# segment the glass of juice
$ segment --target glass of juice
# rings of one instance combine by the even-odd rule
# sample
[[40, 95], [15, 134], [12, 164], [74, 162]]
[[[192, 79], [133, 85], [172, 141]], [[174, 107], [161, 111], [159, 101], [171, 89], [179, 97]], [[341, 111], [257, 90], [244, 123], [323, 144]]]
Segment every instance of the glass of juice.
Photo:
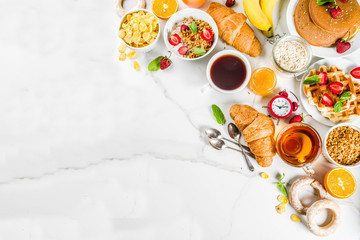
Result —
[[302, 167], [306, 174], [310, 175], [310, 176], [314, 174], [314, 171], [311, 165], [312, 162], [318, 158], [321, 152], [322, 147], [322, 143], [321, 138], [319, 134], [314, 128], [307, 124], [303, 123], [292, 123], [283, 129], [279, 134], [276, 141], [276, 146], [277, 152], [281, 159], [286, 163], [294, 167]]
[[272, 92], [276, 85], [277, 84], [277, 80], [275, 72], [271, 69], [269, 68], [264, 67], [254, 70], [254, 71], [251, 76], [250, 81], [250, 87], [251, 91], [258, 95], [263, 96], [265, 96]]
[[200, 8], [204, 3], [205, 5], [206, 0], [183, 0], [184, 3], [190, 7], [196, 8]]

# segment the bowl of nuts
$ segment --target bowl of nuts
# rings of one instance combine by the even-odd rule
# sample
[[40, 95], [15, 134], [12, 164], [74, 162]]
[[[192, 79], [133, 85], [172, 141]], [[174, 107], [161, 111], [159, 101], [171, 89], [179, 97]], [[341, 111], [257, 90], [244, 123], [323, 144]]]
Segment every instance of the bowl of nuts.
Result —
[[139, 52], [147, 52], [153, 49], [158, 41], [160, 36], [160, 31], [159, 33], [160, 25], [159, 20], [151, 11], [144, 9], [139, 9], [135, 8], [135, 9], [129, 11], [121, 18], [119, 31], [118, 35], [123, 41], [126, 46]]
[[329, 129], [324, 140], [323, 146], [325, 147], [323, 152], [328, 161], [342, 167], [349, 168], [354, 168], [360, 166], [360, 127], [354, 124], [347, 123], [343, 123], [335, 126]]

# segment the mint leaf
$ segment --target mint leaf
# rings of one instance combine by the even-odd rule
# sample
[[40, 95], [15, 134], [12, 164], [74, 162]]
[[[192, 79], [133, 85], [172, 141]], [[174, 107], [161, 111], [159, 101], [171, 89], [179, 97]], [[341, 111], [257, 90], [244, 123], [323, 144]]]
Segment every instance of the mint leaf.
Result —
[[280, 182], [284, 179], [285, 175], [285, 173], [284, 173], [278, 177], [278, 181], [277, 186], [283, 194], [283, 195], [287, 197], [288, 196], [286, 186], [285, 188], [285, 184], [284, 182]]
[[220, 108], [217, 105], [213, 104], [212, 107], [213, 114], [216, 119], [217, 123], [222, 124], [222, 125], [225, 124], [226, 120], [224, 115]]
[[321, 80], [319, 75], [314, 75], [306, 79], [303, 83], [305, 85], [310, 85], [320, 83]]
[[196, 33], [198, 29], [197, 30], [197, 25], [194, 20], [189, 26], [189, 27], [192, 32], [192, 33]]
[[340, 100], [341, 102], [345, 102], [343, 101], [350, 99], [352, 95], [351, 94], [350, 92], [345, 92], [341, 95]]
[[203, 48], [201, 48], [193, 47], [192, 49], [194, 54], [199, 55], [204, 55], [206, 52], [207, 51]]
[[327, 3], [332, 3], [336, 1], [334, 0], [317, 0], [317, 5], [323, 5]]
[[159, 56], [149, 63], [148, 68], [149, 71], [156, 71], [160, 69], [160, 62], [163, 57], [164, 56]]
[[339, 102], [338, 100], [334, 106], [334, 112], [337, 113], [342, 111], [343, 107], [343, 102], [342, 104], [341, 99]]

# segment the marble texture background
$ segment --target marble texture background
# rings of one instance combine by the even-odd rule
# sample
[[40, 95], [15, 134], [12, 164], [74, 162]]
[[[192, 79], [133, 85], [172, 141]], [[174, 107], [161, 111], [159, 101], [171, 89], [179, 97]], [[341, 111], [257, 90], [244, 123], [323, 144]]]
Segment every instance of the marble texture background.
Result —
[[[304, 175], [301, 169], [291, 168], [276, 157], [273, 165], [265, 171], [270, 174], [270, 179], [264, 180], [258, 176], [264, 170], [256, 165], [256, 171], [250, 174], [240, 153], [228, 151], [216, 151], [209, 146], [202, 132], [205, 127], [215, 127], [225, 133], [225, 128], [217, 124], [211, 115], [210, 105], [215, 103], [221, 107], [229, 120], [228, 110], [233, 103], [249, 104], [261, 111], [273, 95], [266, 98], [257, 97], [247, 89], [238, 94], [225, 95], [206, 88], [205, 67], [210, 57], [218, 51], [231, 48], [220, 41], [212, 54], [204, 59], [190, 63], [173, 58], [173, 67], [165, 71], [151, 73], [147, 72], [147, 64], [155, 57], [166, 54], [162, 40], [153, 52], [138, 55], [137, 60], [141, 66], [140, 72], [132, 69], [132, 60], [118, 62], [117, 46], [121, 43], [116, 34], [120, 23], [112, 1], [86, 0], [58, 0], [50, 1], [0, 0], [0, 75], [0, 218], [0, 239], [80, 240], [111, 239], [137, 240], [144, 239], [190, 239], [203, 240], [262, 239], [319, 239], [306, 228], [304, 218], [301, 223], [290, 222], [290, 215], [295, 211], [288, 205], [286, 214], [278, 215], [275, 210], [279, 192], [274, 183], [276, 174], [286, 172], [285, 181], [291, 183], [296, 177]], [[343, 223], [336, 233], [327, 239], [360, 239], [360, 194], [358, 190], [351, 198], [339, 201], [343, 212]], [[253, 69], [262, 66], [272, 66], [270, 59], [272, 46], [256, 31], [265, 49], [259, 58], [249, 58]], [[298, 82], [279, 73], [277, 91], [285, 88], [298, 92]], [[334, 167], [321, 156], [315, 164], [316, 178], [322, 182], [325, 172]], [[309, 118], [307, 122], [316, 127], [322, 135], [327, 131], [326, 127]], [[280, 18], [276, 33], [286, 33], [286, 23]], [[303, 192], [305, 201], [315, 200], [310, 188]], [[360, 65], [360, 56], [349, 56], [351, 60]], [[353, 173], [360, 183], [360, 170], [354, 169]], [[129, 9], [134, 2], [126, 0], [125, 5]], [[240, 11], [243, 7], [237, 4], [235, 10]], [[280, 17], [286, 12], [282, 7]], [[187, 7], [180, 1], [180, 8]]]

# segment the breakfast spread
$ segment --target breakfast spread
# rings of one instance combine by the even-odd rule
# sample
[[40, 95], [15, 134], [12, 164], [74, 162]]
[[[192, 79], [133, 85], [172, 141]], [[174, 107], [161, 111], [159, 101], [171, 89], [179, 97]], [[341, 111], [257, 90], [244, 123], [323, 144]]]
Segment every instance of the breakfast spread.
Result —
[[234, 121], [239, 130], [243, 132], [245, 141], [247, 142], [250, 149], [252, 153], [256, 156], [256, 160], [261, 167], [267, 167], [271, 165], [276, 151], [275, 148], [274, 134], [275, 132], [275, 126], [273, 122], [270, 118], [251, 107], [247, 105], [233, 105], [230, 109], [230, 116]]
[[261, 52], [261, 44], [255, 35], [253, 30], [251, 28], [246, 22], [246, 16], [241, 13], [236, 13], [230, 8], [218, 3], [212, 2], [207, 9], [207, 13], [213, 18], [217, 25], [219, 30], [219, 35], [225, 42], [241, 52], [248, 54], [253, 57], [258, 56]]
[[[247, 85], [252, 92], [260, 96], [273, 95], [267, 105], [262, 108], [268, 108], [268, 116], [245, 104], [233, 104], [228, 112], [235, 123], [228, 123], [225, 116], [219, 106], [212, 104], [211, 109], [217, 123], [223, 125], [228, 124], [228, 132], [233, 141], [224, 137], [218, 129], [208, 128], [205, 132], [210, 139], [209, 144], [217, 150], [228, 148], [243, 153], [250, 171], [255, 171], [250, 160], [255, 159], [260, 167], [270, 167], [276, 154], [289, 166], [302, 168], [308, 176], [316, 174], [311, 165], [323, 152], [328, 161], [344, 167], [333, 168], [326, 173], [323, 185], [313, 177], [301, 177], [295, 180], [288, 191], [284, 180], [285, 174], [279, 176], [275, 184], [282, 194], [277, 197], [279, 204], [274, 208], [278, 214], [286, 215], [286, 204], [290, 204], [299, 214], [289, 214], [291, 222], [301, 222], [300, 214], [306, 215], [307, 228], [317, 236], [327, 236], [335, 232], [340, 224], [341, 210], [338, 204], [328, 196], [343, 200], [353, 195], [356, 190], [356, 180], [348, 168], [360, 166], [360, 132], [349, 123], [330, 129], [323, 143], [319, 134], [314, 127], [304, 122], [305, 117], [310, 116], [303, 113], [295, 113], [299, 107], [299, 100], [293, 92], [284, 90], [274, 96], [274, 90], [277, 84], [277, 72], [268, 67], [260, 67], [251, 73], [251, 64], [241, 52], [253, 57], [259, 56], [263, 48], [251, 27], [246, 23], [247, 19], [267, 37], [273, 36], [274, 30], [272, 15], [277, 0], [242, 0], [245, 14], [236, 12], [230, 8], [236, 6], [235, 0], [223, 1], [225, 5], [215, 2], [210, 3], [205, 13], [198, 10], [190, 12], [199, 14], [179, 14], [177, 0], [152, 0], [152, 13], [140, 10], [124, 15], [118, 35], [124, 42], [118, 48], [120, 61], [135, 58], [140, 49], [154, 43], [159, 35], [159, 22], [157, 17], [168, 21], [169, 28], [165, 27], [164, 39], [170, 52], [170, 56], [159, 56], [148, 63], [148, 70], [152, 72], [168, 69], [172, 65], [171, 52], [183, 60], [196, 60], [213, 50], [219, 36], [226, 43], [237, 50], [225, 50], [214, 55], [207, 64], [207, 77], [211, 87], [223, 93], [241, 91]], [[274, 65], [280, 71], [293, 74], [305, 72], [301, 87], [306, 103], [316, 107], [320, 114], [335, 124], [344, 121], [349, 121], [360, 115], [360, 83], [354, 79], [360, 79], [360, 67], [352, 68], [348, 74], [334, 65], [321, 64], [319, 68], [305, 71], [311, 61], [313, 49], [310, 45], [320, 47], [335, 45], [337, 53], [343, 53], [352, 47], [350, 40], [356, 35], [360, 28], [359, 3], [355, 0], [298, 0], [293, 16], [296, 30], [301, 37], [287, 36], [268, 40], [275, 42], [272, 54]], [[309, 206], [303, 205], [299, 193], [306, 186], [312, 186], [318, 193], [318, 200]], [[322, 209], [329, 209], [332, 213], [332, 220], [325, 226], [319, 226], [316, 222], [316, 218]], [[275, 141], [275, 130], [274, 117], [279, 121], [289, 117], [288, 125], [280, 130]], [[188, 6], [201, 7], [206, 0], [183, 0]], [[270, 179], [269, 173], [262, 172], [258, 174], [264, 179]], [[140, 64], [132, 59], [134, 70], [140, 70]], [[227, 145], [225, 141], [236, 145], [239, 149]], [[247, 144], [241, 144], [242, 135]]]
[[187, 58], [196, 58], [207, 53], [210, 49], [214, 41], [214, 33], [209, 23], [200, 19], [195, 19], [192, 17], [188, 18], [185, 18], [173, 26], [172, 30], [169, 34], [169, 42], [174, 48], [176, 47], [178, 52], [182, 57]]
[[342, 165], [353, 165], [360, 161], [360, 132], [355, 129], [348, 126], [343, 126], [334, 129], [330, 132], [327, 138], [326, 145], [326, 149], [331, 158], [336, 162]]
[[132, 47], [137, 48], [142, 48], [147, 46], [154, 42], [158, 35], [159, 29], [159, 24], [158, 19], [148, 12], [142, 11], [137, 11], [139, 12], [130, 13], [125, 16], [124, 20], [121, 25], [119, 30], [118, 35], [125, 43]]
[[333, 123], [344, 121], [348, 121], [357, 116], [360, 115], [360, 84], [352, 79], [351, 75], [345, 74], [343, 70], [339, 69], [335, 66], [325, 67], [327, 66], [320, 66], [319, 69], [311, 69], [303, 84], [303, 89], [305, 94], [308, 98], [308, 103], [317, 107], [323, 117], [329, 118]]

